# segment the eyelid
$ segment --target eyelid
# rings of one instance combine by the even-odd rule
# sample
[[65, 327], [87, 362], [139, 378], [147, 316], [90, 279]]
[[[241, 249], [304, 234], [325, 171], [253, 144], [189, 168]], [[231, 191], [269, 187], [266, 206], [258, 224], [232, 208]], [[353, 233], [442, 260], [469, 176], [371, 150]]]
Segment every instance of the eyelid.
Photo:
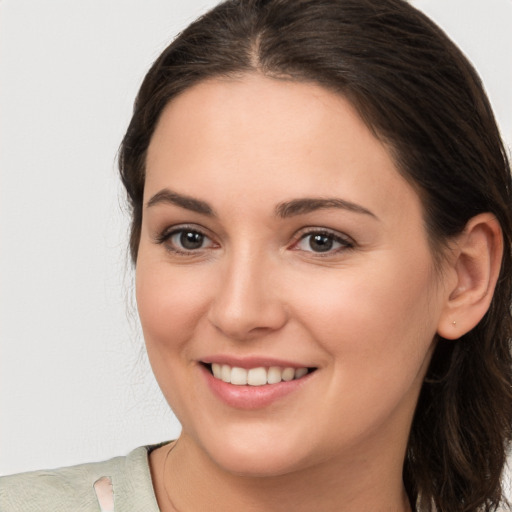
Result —
[[206, 229], [199, 225], [195, 224], [183, 223], [185, 224], [181, 224], [171, 225], [166, 227], [158, 231], [153, 238], [154, 238], [155, 243], [161, 243], [177, 232], [187, 230], [197, 232], [209, 238], [211, 238], [207, 233]]
[[[196, 255], [204, 250], [209, 249], [213, 246], [217, 245], [211, 236], [207, 234], [207, 230], [202, 227], [195, 224], [179, 224], [165, 228], [154, 237], [154, 242], [157, 244], [165, 245], [168, 251], [180, 255]], [[177, 247], [173, 244], [172, 248], [169, 243], [168, 243], [173, 236], [184, 231], [188, 231], [198, 233], [211, 242], [212, 246], [204, 247], [194, 250], [188, 250], [183, 248]]]
[[[317, 257], [328, 257], [347, 250], [353, 249], [356, 245], [355, 241], [349, 236], [341, 232], [329, 228], [308, 226], [301, 229], [294, 234], [290, 249], [313, 254]], [[218, 245], [210, 235], [208, 230], [196, 224], [178, 224], [167, 227], [154, 236], [154, 242], [157, 244], [165, 245], [167, 250], [170, 252], [182, 255], [197, 255], [205, 250], [218, 247]], [[197, 232], [212, 243], [209, 246], [188, 250], [175, 245], [170, 246], [169, 241], [175, 235], [184, 231]], [[340, 247], [323, 252], [319, 251], [301, 249], [297, 247], [300, 242], [309, 236], [315, 235], [324, 235], [332, 238], [334, 242], [340, 244]]]
[[307, 251], [303, 250], [303, 252], [315, 254], [316, 257], [324, 257], [331, 256], [337, 253], [355, 248], [356, 244], [352, 238], [345, 234], [338, 231], [323, 227], [304, 227], [295, 234], [291, 249], [294, 250], [302, 250], [297, 248], [297, 245], [303, 240], [309, 236], [320, 235], [324, 235], [332, 237], [333, 240], [341, 245], [341, 247], [336, 249], [323, 252]]

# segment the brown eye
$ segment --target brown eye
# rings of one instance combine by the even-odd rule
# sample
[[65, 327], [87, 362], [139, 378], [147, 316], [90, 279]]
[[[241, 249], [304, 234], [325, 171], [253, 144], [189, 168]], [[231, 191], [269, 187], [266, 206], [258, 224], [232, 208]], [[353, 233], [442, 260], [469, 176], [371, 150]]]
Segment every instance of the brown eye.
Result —
[[350, 240], [343, 237], [343, 236], [328, 232], [311, 232], [303, 235], [295, 247], [296, 249], [307, 252], [314, 253], [335, 253], [341, 250], [353, 248], [354, 246]]
[[334, 244], [334, 241], [332, 236], [321, 234], [317, 234], [315, 235], [310, 235], [308, 238], [309, 247], [315, 252], [326, 252], [332, 249]]
[[180, 229], [176, 229], [159, 237], [158, 239], [158, 243], [164, 244], [169, 251], [179, 254], [184, 254], [193, 253], [205, 249], [213, 248], [215, 245], [211, 239], [203, 233], [197, 230], [188, 228], [182, 228]]
[[205, 238], [205, 236], [199, 232], [182, 230], [182, 231], [177, 233], [170, 238], [177, 245], [186, 250], [196, 250], [202, 248]]

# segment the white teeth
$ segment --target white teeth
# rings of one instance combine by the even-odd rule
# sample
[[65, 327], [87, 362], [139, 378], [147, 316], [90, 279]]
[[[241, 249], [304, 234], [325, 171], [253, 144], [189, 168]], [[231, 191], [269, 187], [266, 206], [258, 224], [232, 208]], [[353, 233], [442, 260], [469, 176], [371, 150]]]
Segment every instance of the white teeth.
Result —
[[221, 370], [221, 379], [225, 382], [230, 383], [231, 381], [231, 367], [227, 365], [222, 365]]
[[252, 386], [261, 386], [267, 384], [267, 371], [264, 367], [255, 368], [251, 369], [247, 372], [247, 383]]
[[276, 384], [282, 381], [288, 382], [295, 379], [300, 379], [309, 373], [306, 367], [295, 368], [289, 367], [280, 367], [274, 366], [267, 368], [261, 367], [253, 368], [248, 370], [240, 367], [232, 367], [226, 364], [211, 363], [211, 369], [214, 377], [225, 382], [235, 385], [239, 385], [262, 386], [268, 384]]
[[267, 380], [268, 384], [275, 384], [281, 382], [282, 370], [281, 368], [277, 367], [270, 367], [268, 370]]
[[295, 369], [293, 368], [288, 368], [288, 367], [284, 369], [282, 373], [282, 379], [287, 382], [293, 380], [295, 375]]
[[221, 379], [222, 370], [221, 369], [221, 365], [217, 363], [213, 363], [212, 366], [212, 370], [213, 374], [217, 379]]
[[295, 374], [293, 378], [298, 379], [306, 375], [308, 372], [307, 368], [299, 368], [295, 370]]
[[248, 373], [245, 369], [237, 367], [233, 367], [231, 371], [231, 383], [237, 385], [246, 385], [248, 382]]

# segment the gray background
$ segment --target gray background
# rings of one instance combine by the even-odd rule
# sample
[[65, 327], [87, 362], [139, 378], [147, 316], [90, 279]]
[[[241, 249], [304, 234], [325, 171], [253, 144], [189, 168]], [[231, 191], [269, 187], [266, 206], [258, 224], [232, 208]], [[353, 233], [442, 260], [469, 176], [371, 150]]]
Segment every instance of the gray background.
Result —
[[[0, 453], [0, 474], [86, 462], [125, 453], [136, 446], [177, 437], [180, 427], [159, 393], [145, 358], [133, 303], [132, 273], [127, 256], [127, 219], [115, 167], [115, 154], [130, 117], [132, 102], [146, 69], [176, 33], [215, 2], [204, 0], [0, 0]], [[508, 146], [512, 145], [512, 0], [417, 0], [412, 2], [438, 22], [468, 55], [482, 75]]]

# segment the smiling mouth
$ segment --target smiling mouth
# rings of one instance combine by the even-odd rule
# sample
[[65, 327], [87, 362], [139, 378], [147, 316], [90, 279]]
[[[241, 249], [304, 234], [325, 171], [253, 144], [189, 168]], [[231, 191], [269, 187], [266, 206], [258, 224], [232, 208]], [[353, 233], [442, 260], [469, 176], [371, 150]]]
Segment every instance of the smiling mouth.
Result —
[[208, 369], [215, 379], [221, 380], [226, 383], [239, 386], [261, 386], [283, 382], [287, 382], [300, 379], [313, 372], [316, 368], [299, 367], [299, 368], [273, 366], [269, 367], [258, 367], [249, 369], [223, 364], [213, 363], [209, 364], [205, 363], [204, 366]]

